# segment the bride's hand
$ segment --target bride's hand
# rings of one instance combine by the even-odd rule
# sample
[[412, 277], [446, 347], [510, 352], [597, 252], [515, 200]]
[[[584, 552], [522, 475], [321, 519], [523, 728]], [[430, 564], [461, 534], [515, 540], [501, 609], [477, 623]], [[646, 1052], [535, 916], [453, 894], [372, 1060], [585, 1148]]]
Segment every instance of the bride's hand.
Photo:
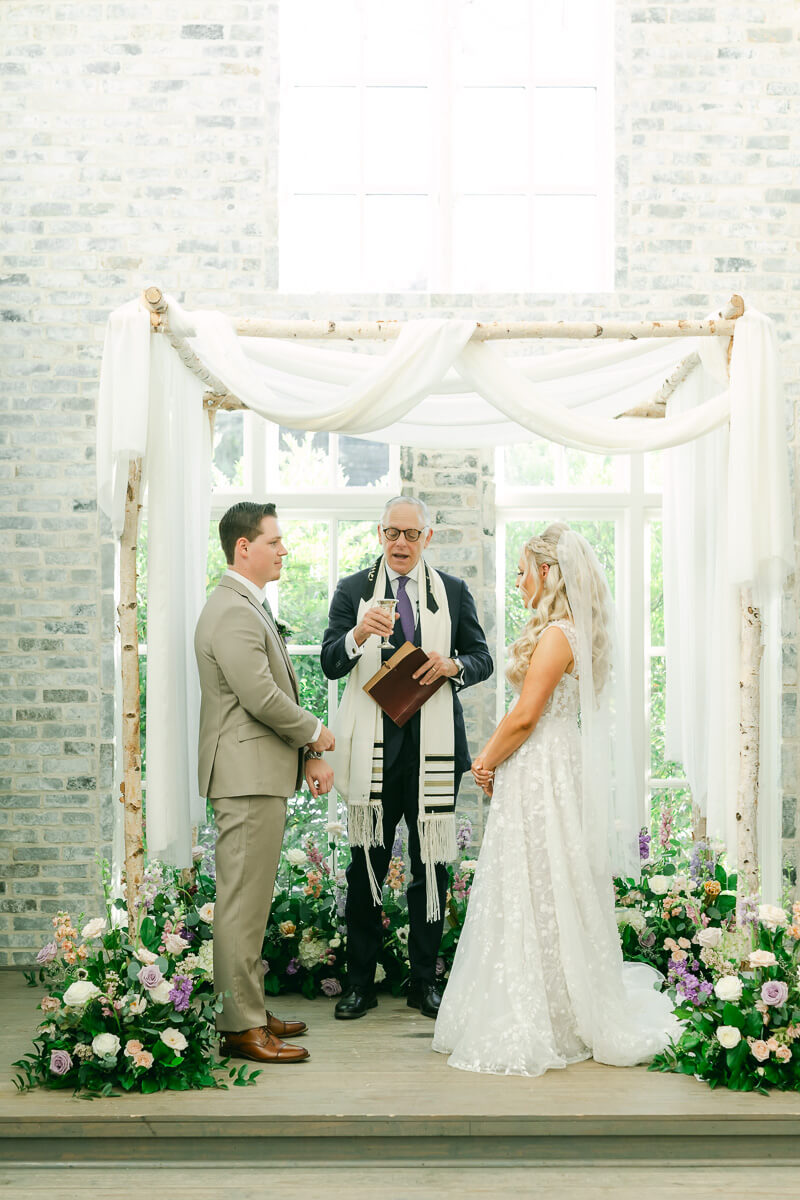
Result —
[[478, 757], [473, 762], [471, 766], [471, 772], [476, 783], [490, 796], [495, 772], [487, 769], [482, 758]]

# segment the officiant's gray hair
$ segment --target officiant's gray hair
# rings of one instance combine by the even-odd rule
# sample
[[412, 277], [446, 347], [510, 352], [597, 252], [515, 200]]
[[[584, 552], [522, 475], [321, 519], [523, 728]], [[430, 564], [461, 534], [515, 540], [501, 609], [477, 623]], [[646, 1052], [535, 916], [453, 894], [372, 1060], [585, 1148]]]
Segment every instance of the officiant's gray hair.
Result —
[[427, 505], [421, 500], [416, 497], [407, 495], [398, 495], [387, 501], [384, 507], [381, 519], [381, 526], [385, 525], [386, 519], [391, 510], [396, 506], [402, 504], [408, 504], [416, 507], [419, 512], [424, 528], [430, 528], [430, 515]]

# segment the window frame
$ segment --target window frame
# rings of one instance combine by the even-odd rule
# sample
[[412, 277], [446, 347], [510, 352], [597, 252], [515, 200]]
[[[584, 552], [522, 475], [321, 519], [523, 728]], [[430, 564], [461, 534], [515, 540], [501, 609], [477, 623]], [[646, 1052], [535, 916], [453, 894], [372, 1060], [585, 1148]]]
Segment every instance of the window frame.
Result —
[[[528, 31], [528, 65], [524, 85], [508, 83], [458, 84], [453, 67], [451, 26], [459, 0], [439, 0], [431, 5], [429, 30], [436, 43], [430, 73], [425, 83], [371, 83], [365, 61], [364, 25], [367, 0], [355, 0], [360, 22], [358, 78], [351, 82], [321, 83], [297, 82], [292, 63], [279, 51], [280, 69], [278, 155], [278, 294], [303, 296], [309, 292], [285, 276], [283, 231], [293, 196], [353, 196], [358, 210], [359, 267], [353, 285], [344, 289], [345, 294], [368, 295], [490, 294], [600, 292], [613, 290], [615, 278], [615, 224], [614, 201], [615, 150], [614, 90], [615, 76], [615, 37], [614, 0], [593, 0], [598, 16], [600, 50], [593, 70], [550, 75], [536, 71], [534, 49], [537, 33], [537, 4], [530, 0]], [[596, 92], [595, 135], [597, 154], [595, 186], [539, 182], [536, 155], [529, 155], [526, 190], [465, 192], [465, 196], [502, 195], [524, 197], [527, 211], [527, 269], [524, 280], [510, 288], [505, 280], [459, 289], [454, 272], [455, 195], [453, 157], [455, 96], [458, 88], [493, 87], [511, 88], [524, 86], [527, 94], [528, 138], [532, 139], [538, 91], [544, 88], [591, 88]], [[317, 191], [290, 188], [282, 117], [290, 106], [289, 96], [299, 87], [353, 88], [356, 92], [357, 138], [363, 147], [368, 87], [424, 87], [430, 96], [431, 162], [428, 191], [367, 191], [365, 182], [363, 152], [359, 157], [357, 190]], [[366, 286], [365, 202], [368, 195], [402, 196], [425, 195], [429, 202], [430, 255], [427, 283], [422, 290], [400, 287], [390, 281], [380, 286]], [[534, 251], [535, 209], [538, 198], [549, 196], [573, 197], [584, 195], [596, 197], [597, 257], [590, 278], [572, 286], [540, 280]], [[333, 283], [322, 290], [340, 291], [341, 284]]]
[[636, 776], [645, 797], [649, 822], [653, 793], [689, 790], [689, 782], [684, 776], [657, 777], [652, 774], [651, 753], [650, 687], [652, 659], [664, 657], [664, 646], [651, 644], [651, 528], [653, 521], [662, 521], [662, 493], [652, 488], [652, 470], [648, 472], [644, 454], [624, 456], [628, 461], [628, 485], [618, 489], [507, 487], [504, 483], [503, 446], [496, 448], [495, 469], [497, 483], [496, 500], [496, 716], [499, 721], [505, 712], [506, 619], [505, 602], [506, 570], [506, 527], [509, 521], [554, 519], [571, 520], [615, 520], [615, 550], [616, 606], [630, 696]]

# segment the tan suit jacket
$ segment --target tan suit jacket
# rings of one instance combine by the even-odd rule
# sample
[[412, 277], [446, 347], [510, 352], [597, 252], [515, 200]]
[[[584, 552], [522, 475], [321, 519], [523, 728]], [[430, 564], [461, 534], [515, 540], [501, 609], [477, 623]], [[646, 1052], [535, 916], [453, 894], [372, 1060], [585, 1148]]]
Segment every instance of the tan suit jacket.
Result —
[[200, 794], [209, 798], [263, 795], [289, 797], [302, 782], [302, 749], [315, 734], [317, 718], [299, 706], [297, 682], [285, 645], [269, 617], [245, 586], [231, 576], [224, 576], [209, 597], [199, 619], [195, 635], [195, 648], [201, 683], [201, 699], [198, 778]]

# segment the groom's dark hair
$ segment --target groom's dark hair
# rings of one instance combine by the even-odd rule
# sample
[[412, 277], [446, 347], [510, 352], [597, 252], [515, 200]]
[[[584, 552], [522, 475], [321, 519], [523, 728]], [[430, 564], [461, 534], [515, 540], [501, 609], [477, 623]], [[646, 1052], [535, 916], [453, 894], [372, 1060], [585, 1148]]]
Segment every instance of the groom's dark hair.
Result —
[[238, 540], [243, 537], [250, 543], [259, 535], [262, 520], [266, 517], [275, 517], [277, 513], [275, 503], [259, 503], [243, 501], [236, 504], [226, 511], [219, 522], [219, 532], [221, 544], [228, 566], [233, 564], [235, 546]]

